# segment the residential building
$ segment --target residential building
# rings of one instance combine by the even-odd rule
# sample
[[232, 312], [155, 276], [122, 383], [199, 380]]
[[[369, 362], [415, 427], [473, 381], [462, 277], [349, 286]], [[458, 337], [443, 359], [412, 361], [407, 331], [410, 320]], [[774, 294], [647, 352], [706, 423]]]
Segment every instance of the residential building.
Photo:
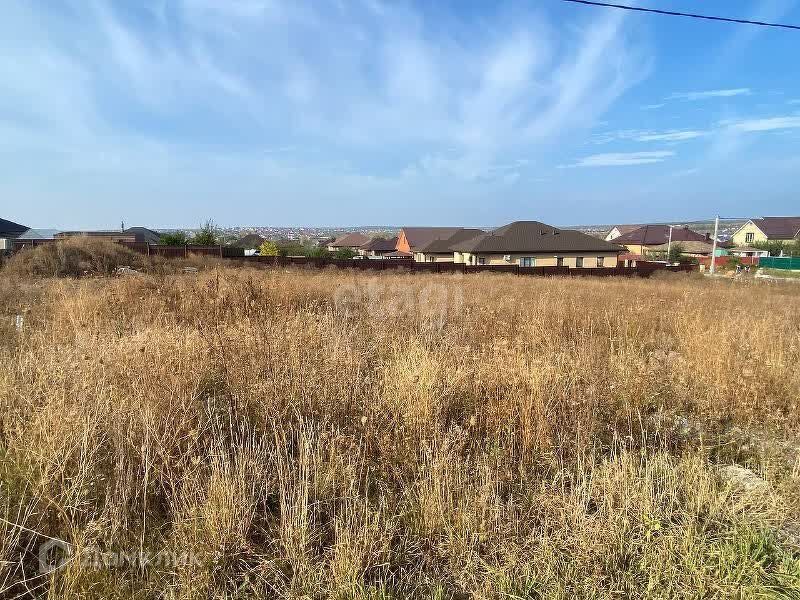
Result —
[[415, 255], [419, 253], [421, 249], [435, 240], [449, 238], [462, 228], [458, 227], [403, 227], [399, 232], [397, 244], [397, 251], [406, 254]]
[[751, 246], [755, 243], [772, 241], [783, 242], [791, 242], [800, 238], [800, 216], [793, 217], [767, 217], [749, 220], [732, 235], [731, 239], [735, 246]]
[[359, 255], [374, 258], [383, 258], [386, 254], [395, 252], [398, 238], [396, 237], [391, 238], [375, 237], [360, 247], [358, 251]]
[[353, 252], [357, 253], [360, 247], [369, 242], [370, 238], [358, 232], [350, 233], [338, 238], [329, 244], [327, 248], [329, 252], [335, 252], [339, 250], [346, 249], [352, 250]]
[[523, 267], [562, 266], [577, 268], [617, 267], [618, 255], [624, 250], [619, 246], [575, 230], [560, 229], [537, 221], [517, 221], [465, 241], [452, 244], [455, 262], [473, 265], [518, 265]]
[[161, 234], [148, 228], [142, 227], [129, 227], [131, 228], [124, 229], [122, 233], [127, 234], [134, 234], [136, 242], [145, 242], [151, 244], [158, 244], [161, 238]]
[[246, 250], [254, 250], [259, 248], [266, 240], [266, 239], [259, 235], [254, 233], [250, 233], [242, 237], [232, 244], [235, 247], [243, 248]]
[[684, 246], [691, 241], [713, 246], [713, 241], [709, 236], [694, 231], [685, 226], [655, 225], [645, 225], [639, 228], [622, 235], [614, 239], [614, 243], [625, 246], [630, 253], [641, 255], [657, 253], [665, 253], [667, 248], [671, 244], [679, 243]]
[[742, 258], [749, 257], [769, 257], [769, 250], [761, 249], [745, 246], [740, 247], [735, 247], [730, 249], [729, 252], [731, 255]]
[[127, 233], [121, 230], [97, 230], [95, 231], [62, 231], [55, 234], [54, 239], [58, 240], [76, 237], [87, 237], [104, 239], [115, 242], [137, 242], [136, 233]]
[[642, 225], [638, 224], [623, 224], [613, 226], [604, 237], [605, 241], [609, 241], [615, 240], [619, 237], [642, 227]]
[[455, 256], [453, 246], [487, 233], [481, 229], [461, 228], [450, 236], [435, 239], [423, 246], [417, 248], [417, 250], [414, 254], [414, 260], [418, 262], [454, 262]]
[[12, 241], [30, 229], [28, 227], [5, 219], [0, 218], [0, 252], [9, 251], [12, 249]]

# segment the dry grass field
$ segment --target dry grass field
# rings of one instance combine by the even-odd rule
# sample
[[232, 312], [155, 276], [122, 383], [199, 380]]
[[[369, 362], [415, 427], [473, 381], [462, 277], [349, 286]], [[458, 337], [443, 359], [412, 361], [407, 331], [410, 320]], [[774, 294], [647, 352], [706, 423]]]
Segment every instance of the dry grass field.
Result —
[[[194, 275], [38, 279], [0, 275], [0, 596], [66, 598], [438, 598], [797, 598], [800, 575], [800, 287], [790, 284], [720, 281], [679, 275], [648, 280], [529, 278], [490, 274], [463, 276], [211, 268]], [[51, 538], [66, 549], [53, 572], [39, 572], [39, 549]]]

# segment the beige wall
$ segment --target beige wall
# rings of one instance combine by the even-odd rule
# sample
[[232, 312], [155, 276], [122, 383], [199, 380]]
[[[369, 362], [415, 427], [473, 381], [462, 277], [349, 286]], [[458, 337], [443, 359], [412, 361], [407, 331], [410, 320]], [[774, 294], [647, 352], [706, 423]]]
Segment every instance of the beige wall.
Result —
[[[731, 241], [737, 246], [744, 246], [751, 245], [755, 242], [763, 242], [768, 240], [767, 236], [754, 224], [752, 222], [748, 222], [743, 226], [732, 236]], [[747, 240], [747, 234], [753, 233], [753, 239]]]
[[[475, 263], [478, 264], [478, 259], [484, 257], [486, 265], [520, 265], [522, 257], [532, 257], [536, 259], [535, 266], [557, 266], [557, 259], [555, 254], [538, 254], [534, 253], [522, 254], [511, 254], [509, 261], [504, 260], [504, 254], [483, 254], [477, 253]], [[597, 256], [604, 256], [603, 267], [617, 267], [617, 253], [612, 254], [600, 252], [594, 253], [559, 253], [564, 259], [564, 266], [576, 268], [576, 259], [580, 256], [584, 257], [583, 268], [597, 268]], [[473, 264], [471, 260], [472, 254], [468, 253], [456, 253], [456, 262], [465, 262], [469, 264]]]
[[[417, 262], [454, 262], [454, 253], [414, 253], [414, 260]], [[430, 260], [432, 256], [433, 260]]]

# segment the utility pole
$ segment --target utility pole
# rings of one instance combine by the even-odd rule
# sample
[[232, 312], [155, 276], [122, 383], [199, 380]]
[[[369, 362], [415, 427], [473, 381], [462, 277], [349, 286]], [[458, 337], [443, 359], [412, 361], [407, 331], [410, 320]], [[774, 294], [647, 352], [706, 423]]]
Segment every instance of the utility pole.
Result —
[[668, 240], [667, 259], [668, 264], [670, 259], [671, 243], [672, 239], [673, 227], [672, 225], [669, 225], [669, 236]]
[[715, 219], [714, 236], [713, 238], [712, 253], [710, 265], [710, 273], [713, 275], [715, 272], [715, 261], [716, 255], [717, 241], [719, 221], [719, 215], [717, 215]]

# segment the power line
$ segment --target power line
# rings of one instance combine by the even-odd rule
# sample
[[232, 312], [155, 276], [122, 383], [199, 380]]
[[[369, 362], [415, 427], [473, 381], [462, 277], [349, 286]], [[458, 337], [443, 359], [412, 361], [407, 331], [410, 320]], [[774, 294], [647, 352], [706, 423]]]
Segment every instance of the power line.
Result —
[[594, 6], [603, 7], [673, 16], [735, 23], [796, 30], [800, 30], [800, 25], [796, 25], [766, 22], [715, 16], [695, 14], [641, 7], [588, 0], [563, 0], [561, 1]]

